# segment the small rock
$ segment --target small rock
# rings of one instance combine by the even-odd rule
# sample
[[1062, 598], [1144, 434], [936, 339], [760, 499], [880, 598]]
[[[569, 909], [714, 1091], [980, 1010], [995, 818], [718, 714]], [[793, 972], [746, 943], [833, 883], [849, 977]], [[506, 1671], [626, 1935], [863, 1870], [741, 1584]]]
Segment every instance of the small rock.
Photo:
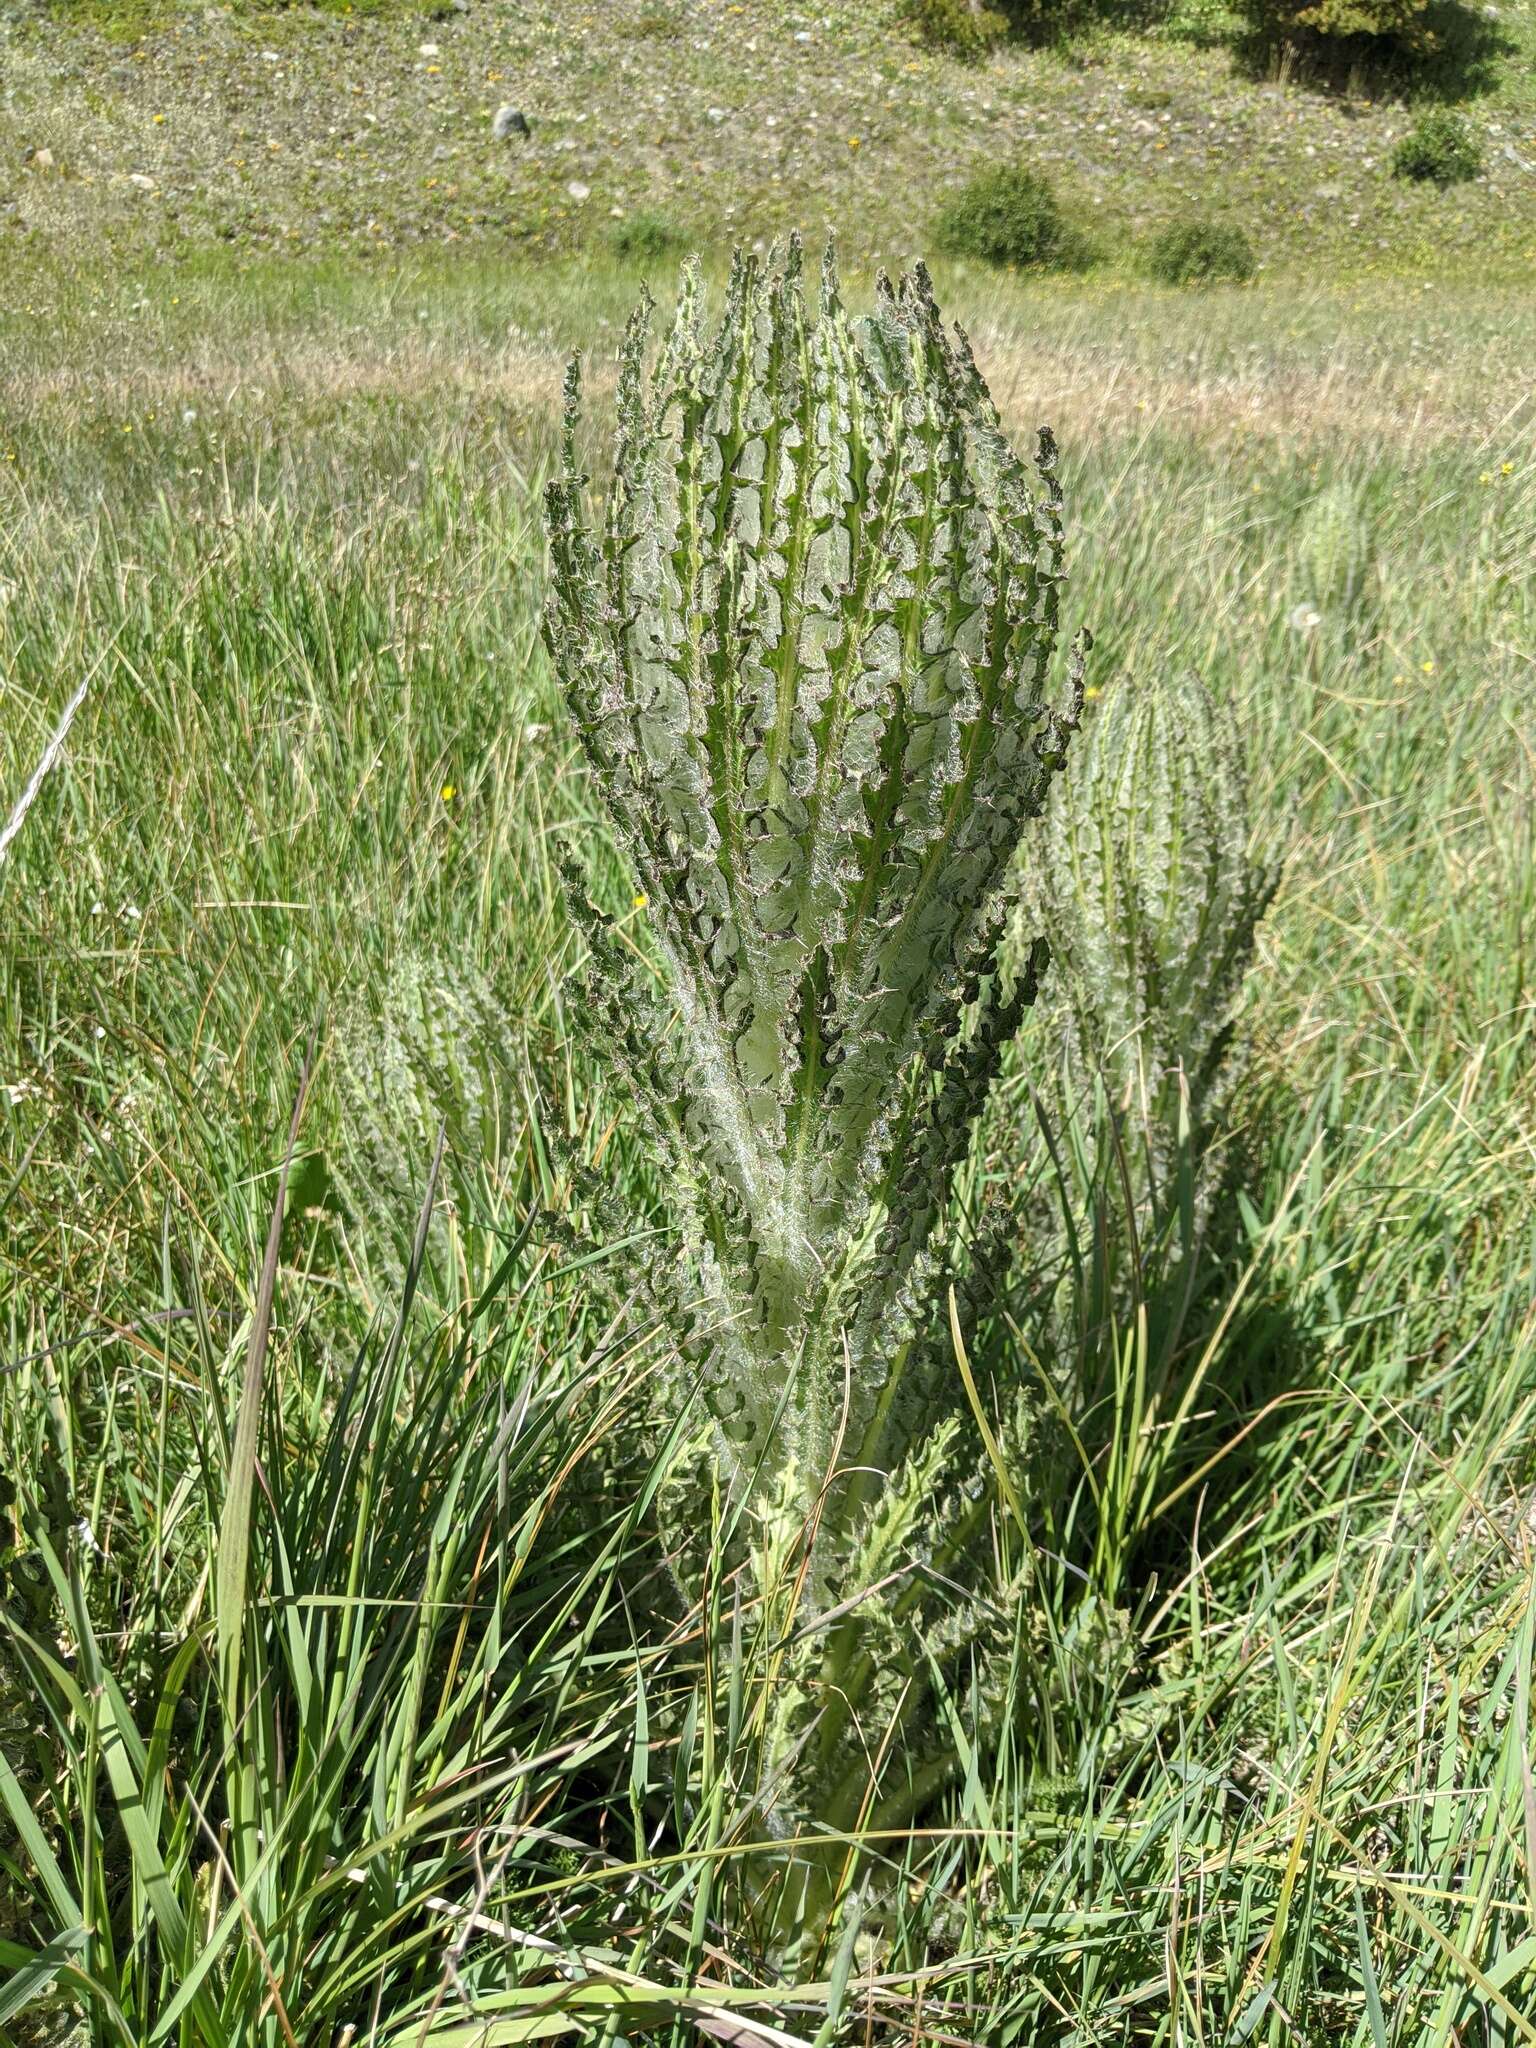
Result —
[[33, 168], [39, 170], [51, 170], [55, 164], [54, 156], [50, 149], [45, 146], [36, 149], [31, 158]]
[[422, 42], [418, 47], [418, 54], [424, 58], [436, 58], [440, 53], [440, 46], [434, 42]]
[[446, 144], [438, 143], [432, 153], [432, 161], [439, 162], [446, 160], [451, 154]]
[[726, 113], [724, 109], [713, 106], [707, 109], [707, 117], [710, 122], [717, 125], [724, 122], [726, 118]]
[[566, 189], [570, 197], [578, 203], [586, 200], [590, 195], [590, 187], [585, 183], [579, 180], [572, 180], [567, 183]]
[[138, 190], [149, 192], [155, 191], [155, 181], [151, 175], [140, 172], [129, 174], [128, 182]]
[[492, 122], [492, 133], [495, 140], [502, 141], [515, 135], [526, 139], [530, 134], [530, 127], [526, 117], [519, 109], [508, 102], [498, 108]]

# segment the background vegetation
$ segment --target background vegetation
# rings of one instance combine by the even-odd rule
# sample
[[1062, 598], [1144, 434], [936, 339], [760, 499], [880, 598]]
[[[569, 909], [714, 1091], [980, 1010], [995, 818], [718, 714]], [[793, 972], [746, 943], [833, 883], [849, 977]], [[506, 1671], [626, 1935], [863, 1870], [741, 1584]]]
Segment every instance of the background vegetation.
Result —
[[[129, 23], [96, 6], [6, 17], [0, 439], [0, 815], [16, 798], [69, 695], [89, 681], [66, 751], [0, 866], [0, 1713], [0, 2030], [19, 2043], [579, 2040], [1506, 2043], [1535, 2039], [1536, 1845], [1531, 1767], [1536, 1108], [1530, 934], [1536, 913], [1531, 228], [1520, 62], [1466, 104], [1488, 145], [1488, 178], [1446, 192], [1390, 175], [1405, 102], [1246, 79], [1228, 42], [1088, 25], [1073, 42], [959, 65], [860, 9], [791, 19], [756, 7], [509, 13], [250, 11]], [[658, 1333], [594, 1305], [655, 1242], [613, 1240], [581, 1209], [557, 1254], [535, 1221], [564, 1192], [547, 1126], [645, 1207], [646, 1166], [566, 1010], [571, 958], [549, 839], [590, 816], [536, 630], [544, 573], [538, 509], [567, 349], [592, 344], [597, 399], [651, 239], [609, 250], [615, 204], [705, 242], [831, 217], [858, 266], [921, 244], [912, 191], [938, 206], [1005, 135], [1095, 224], [1098, 270], [1047, 278], [940, 270], [1016, 437], [1049, 419], [1064, 447], [1073, 623], [1092, 621], [1100, 692], [1192, 664], [1239, 720], [1258, 843], [1290, 848], [1241, 1015], [1246, 1070], [1228, 1111], [1243, 1168], [1182, 1323], [1137, 1260], [1146, 1314], [1062, 1332], [1077, 1371], [1076, 1445], [1042, 1427], [1029, 1477], [1039, 1633], [1020, 1646], [1018, 1742], [984, 1758], [955, 1721], [959, 1776], [814, 1954], [777, 1969], [758, 1935], [777, 1844], [753, 1851], [756, 1742], [782, 1672], [723, 1576], [702, 1608], [669, 1609], [657, 1492], [695, 1480], [689, 1443], [654, 1428]], [[1184, 200], [1253, 234], [1257, 279], [1188, 295], [1126, 276]], [[989, 1128], [984, 1169], [1038, 1216], [1060, 1205], [1021, 1054]], [[970, 1362], [982, 1412], [997, 1418], [1046, 1326], [1026, 1291]], [[542, 122], [526, 155], [488, 157], [483, 133], [504, 90]], [[1122, 1217], [1099, 1190], [1077, 1213], [1127, 1260]], [[456, 76], [458, 39], [482, 38], [461, 113], [434, 80]], [[672, 106], [650, 140], [633, 110], [640, 76]]]
[[[899, 268], [930, 249], [933, 217], [976, 171], [1015, 161], [1047, 178], [1108, 269], [1133, 271], [1149, 238], [1194, 211], [1246, 229], [1268, 273], [1528, 278], [1536, 255], [1536, 24], [1529, 0], [1495, 0], [1495, 10], [1434, 0], [1435, 49], [1421, 61], [1388, 36], [1319, 37], [1278, 18], [1255, 21], [1217, 0], [1086, 0], [1030, 18], [976, 62], [928, 44], [887, 0], [783, 6], [779, 0], [547, 0], [372, 4], [195, 6], [185, 0], [8, 0], [0, 15], [0, 238], [15, 264], [29, 251], [87, 251], [124, 263], [275, 251], [364, 263], [434, 250], [503, 257], [600, 248], [616, 221], [661, 215], [689, 245], [721, 251], [795, 229], [837, 231], [846, 258]], [[1391, 156], [1421, 103], [1460, 105], [1486, 160], [1481, 178], [1446, 192], [1391, 176]], [[524, 114], [529, 133], [493, 134], [502, 105]]]

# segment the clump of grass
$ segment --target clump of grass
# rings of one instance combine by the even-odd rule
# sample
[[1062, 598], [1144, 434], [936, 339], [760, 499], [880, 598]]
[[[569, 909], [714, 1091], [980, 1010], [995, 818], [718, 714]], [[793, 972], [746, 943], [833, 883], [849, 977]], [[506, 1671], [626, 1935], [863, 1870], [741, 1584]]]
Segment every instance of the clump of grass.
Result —
[[1250, 239], [1240, 226], [1200, 220], [1170, 223], [1154, 240], [1147, 255], [1148, 272], [1159, 282], [1179, 287], [1217, 282], [1246, 282], [1255, 274], [1256, 260]]
[[66, 20], [71, 25], [95, 30], [111, 41], [133, 41], [165, 27], [173, 15], [176, 0], [48, 0], [48, 13], [63, 25]]
[[1087, 242], [1065, 217], [1050, 181], [1041, 173], [1023, 164], [998, 164], [976, 174], [943, 207], [934, 226], [937, 243], [948, 253], [996, 266], [1025, 269], [1082, 268], [1088, 259]]
[[686, 236], [669, 217], [657, 211], [643, 210], [612, 223], [608, 232], [609, 245], [615, 255], [627, 262], [645, 263], [658, 262], [674, 255], [685, 246]]
[[1415, 182], [1428, 182], [1444, 188], [1480, 177], [1484, 168], [1483, 149], [1467, 117], [1452, 109], [1435, 106], [1421, 115], [1399, 141], [1391, 157], [1394, 175]]
[[[561, 1774], [522, 1648], [519, 1610], [559, 1655], [539, 1658], [548, 1682], [582, 1670], [602, 1635], [635, 1516], [613, 1516], [597, 1468], [605, 1407], [625, 1368], [551, 1382], [521, 1335], [514, 1261], [497, 1286], [432, 1335], [411, 1334], [414, 1265], [378, 1326], [305, 1421], [279, 1419], [284, 1389], [326, 1380], [301, 1331], [282, 1336], [274, 1255], [255, 1286], [250, 1341], [232, 1356], [228, 1328], [202, 1315], [158, 1331], [178, 1392], [147, 1467], [130, 1447], [100, 1465], [108, 1513], [125, 1515], [141, 1537], [143, 1574], [126, 1571], [31, 1482], [20, 1510], [57, 1606], [47, 1627], [4, 1603], [0, 1632], [58, 1752], [41, 1786], [25, 1787], [0, 1757], [0, 1815], [20, 1834], [25, 1916], [59, 1930], [41, 1955], [0, 1938], [0, 1960], [29, 1962], [34, 1998], [57, 1981], [87, 2008], [81, 2039], [102, 2044], [162, 2032], [184, 2014], [202, 2040], [267, 2041], [272, 1985], [307, 2026], [349, 2035], [368, 2008], [398, 2044], [427, 2025], [452, 1978], [455, 1999], [506, 1989], [524, 1970], [467, 1915], [505, 1912], [521, 1884], [568, 1870], [555, 1845], [506, 1855], [526, 1799], [547, 1798]], [[605, 1704], [588, 1692], [591, 1733], [632, 1694], [623, 1679]], [[430, 1209], [433, 1162], [423, 1157], [420, 1241]], [[117, 1493], [143, 1479], [152, 1489], [130, 1509]], [[275, 1255], [286, 1172], [268, 1246]]]
[[669, 5], [648, 5], [642, 7], [631, 19], [617, 23], [618, 33], [636, 40], [670, 40], [682, 35], [685, 19], [681, 7]]

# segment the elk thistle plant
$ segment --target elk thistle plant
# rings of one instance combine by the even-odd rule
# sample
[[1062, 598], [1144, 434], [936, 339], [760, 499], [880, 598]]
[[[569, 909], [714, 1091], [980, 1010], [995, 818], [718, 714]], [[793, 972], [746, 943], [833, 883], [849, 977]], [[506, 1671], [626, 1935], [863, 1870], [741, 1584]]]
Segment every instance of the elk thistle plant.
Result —
[[[797, 243], [780, 268], [737, 258], [718, 325], [707, 328], [697, 270], [685, 274], [676, 315], [651, 364], [649, 302], [632, 319], [621, 352], [612, 483], [600, 526], [589, 525], [577, 455], [578, 367], [570, 376], [565, 472], [548, 493], [553, 576], [546, 635], [591, 777], [645, 928], [640, 944], [591, 902], [591, 867], [568, 853], [567, 896], [588, 950], [584, 1012], [651, 1139], [679, 1250], [649, 1281], [682, 1365], [678, 1395], [703, 1394], [725, 1493], [756, 1516], [759, 1582], [794, 1551], [799, 1627], [832, 1614], [888, 1553], [928, 1541], [912, 1502], [932, 1498], [966, 1411], [944, 1306], [955, 1245], [950, 1193], [1003, 1055], [1035, 993], [1045, 948], [1026, 947], [1015, 974], [1002, 959], [1017, 848], [1041, 810], [1080, 714], [1082, 653], [1074, 651], [1059, 705], [1049, 701], [1064, 559], [1054, 445], [1042, 431], [1033, 475], [1010, 448], [963, 334], [945, 332], [925, 271], [880, 286], [872, 316], [848, 317], [829, 253], [817, 294], [806, 294]], [[870, 1643], [850, 1625], [817, 1639], [845, 1682]], [[828, 1769], [835, 1745], [824, 1669], [814, 1744]]]
[[1216, 1186], [1222, 1123], [1242, 1067], [1233, 1043], [1236, 1015], [1261, 920], [1278, 886], [1281, 866], [1257, 861], [1251, 853], [1248, 795], [1241, 745], [1231, 714], [1194, 674], [1177, 674], [1143, 686], [1125, 682], [1110, 691], [1067, 783], [1053, 793], [1044, 830], [1030, 844], [1019, 931], [1024, 945], [1044, 930], [1054, 955], [1050, 1016], [1040, 1020], [1060, 1050], [1067, 1118], [1092, 1101], [1100, 1082], [1131, 1133], [1128, 1164], [1139, 1227], [1147, 1227], [1174, 1200], [1181, 1169], [1192, 1169], [1194, 1209], [1203, 1216]]
[[[1278, 886], [1280, 867], [1254, 859], [1242, 752], [1233, 716], [1192, 673], [1113, 686], [1026, 848], [1018, 929], [1022, 949], [1043, 929], [1053, 953], [1049, 987], [1023, 1038], [1022, 1080], [1033, 1087], [1050, 1163], [1025, 1196], [1020, 1281], [1030, 1339], [1056, 1390], [1056, 1410], [1073, 1418], [1067, 1492], [1051, 1500], [1048, 1477], [1032, 1502], [1051, 1552], [1063, 1527], [1092, 1533], [1076, 1627], [1099, 1627], [1107, 1656], [1124, 1627], [1137, 1546], [1156, 1518], [1156, 1504], [1199, 1436], [1197, 1392], [1205, 1369], [1198, 1333], [1234, 1255], [1237, 1176], [1244, 1157], [1234, 1131], [1246, 1056], [1237, 1016], [1260, 921]], [[993, 1108], [994, 1128], [1011, 1104], [1001, 1096]]]

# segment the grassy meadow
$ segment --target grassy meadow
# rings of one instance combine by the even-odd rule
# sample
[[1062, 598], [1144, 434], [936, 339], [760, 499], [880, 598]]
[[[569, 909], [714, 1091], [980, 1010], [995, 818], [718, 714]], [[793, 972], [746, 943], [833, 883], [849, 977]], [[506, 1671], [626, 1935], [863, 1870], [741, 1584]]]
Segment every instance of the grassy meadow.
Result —
[[[625, 1303], [661, 1232], [612, 1239], [562, 1173], [567, 1149], [652, 1209], [646, 1154], [570, 1012], [573, 957], [552, 848], [595, 827], [538, 630], [545, 575], [541, 504], [567, 351], [587, 347], [599, 412], [639, 272], [604, 255], [282, 259], [207, 253], [119, 267], [35, 260], [0, 309], [0, 814], [9, 813], [77, 686], [85, 700], [0, 869], [0, 2029], [8, 2041], [472, 2048], [532, 2040], [1038, 2044], [1347, 2043], [1359, 2048], [1536, 2042], [1536, 1601], [1536, 480], [1530, 291], [1374, 277], [1177, 295], [1111, 276], [1055, 284], [938, 269], [1016, 439], [1049, 420], [1063, 445], [1072, 622], [1093, 625], [1091, 696], [1190, 665], [1236, 710], [1249, 759], [1255, 842], [1286, 857], [1241, 1019], [1253, 1058], [1234, 1110], [1246, 1169], [1196, 1302], [1163, 1349], [1146, 1317], [1073, 1362], [1068, 1433], [1040, 1436], [1032, 1618], [1013, 1650], [1019, 1710], [996, 1754], [952, 1723], [957, 1766], [913, 1826], [848, 1843], [841, 1909], [786, 1967], [762, 1935], [797, 1842], [760, 1838], [758, 1740], [782, 1664], [727, 1571], [680, 1610], [653, 1512], [664, 1488], [697, 1484], [698, 1416], [670, 1428], [655, 1396], [667, 1338]], [[1024, 1195], [1049, 1184], [1025, 1034], [986, 1128], [985, 1174]], [[1029, 1329], [991, 1328], [970, 1364], [984, 1411], [1032, 1374]]]

